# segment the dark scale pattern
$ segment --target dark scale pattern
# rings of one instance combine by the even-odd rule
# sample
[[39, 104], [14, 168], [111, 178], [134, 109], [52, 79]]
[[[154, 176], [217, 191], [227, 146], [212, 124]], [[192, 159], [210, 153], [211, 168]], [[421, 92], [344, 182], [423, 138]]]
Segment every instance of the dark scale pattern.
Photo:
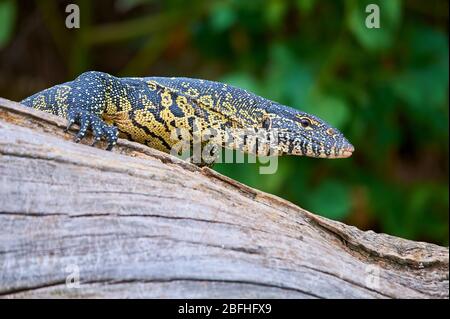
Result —
[[265, 139], [272, 133], [277, 137], [274, 155], [289, 154], [328, 158], [349, 157], [353, 151], [353, 147], [337, 129], [332, 128], [322, 120], [314, 116], [263, 98], [245, 90], [221, 83], [199, 79], [154, 77], [140, 78], [117, 78], [106, 73], [91, 71], [82, 74], [73, 81], [61, 84], [35, 94], [22, 101], [24, 105], [67, 118], [69, 128], [74, 122], [81, 126], [75, 140], [80, 141], [90, 129], [97, 141], [105, 137], [110, 150], [116, 143], [119, 132], [125, 138], [168, 152], [177, 141], [171, 134], [175, 130], [185, 129], [192, 134], [209, 129], [219, 132], [221, 137], [228, 141], [226, 146], [257, 154], [261, 148], [251, 136], [256, 136], [258, 130], [263, 130]]

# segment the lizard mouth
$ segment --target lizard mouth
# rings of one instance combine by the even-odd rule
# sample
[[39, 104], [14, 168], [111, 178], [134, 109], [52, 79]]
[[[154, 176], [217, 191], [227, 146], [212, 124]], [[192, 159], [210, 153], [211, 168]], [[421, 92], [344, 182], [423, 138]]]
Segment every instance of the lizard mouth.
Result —
[[319, 150], [319, 154], [317, 154], [311, 150], [312, 152], [306, 156], [318, 157], [323, 158], [334, 159], [343, 158], [347, 158], [351, 156], [355, 150], [353, 146], [346, 138], [342, 137], [335, 141], [335, 145], [328, 147], [325, 146], [319, 142], [313, 139], [312, 141], [313, 149], [315, 145], [315, 147]]
[[294, 147], [291, 154], [296, 155], [321, 158], [333, 159], [344, 158], [348, 158], [353, 154], [354, 150], [354, 146], [349, 143], [344, 144], [344, 146], [337, 147], [325, 148], [318, 143], [314, 143], [312, 147], [307, 147], [303, 149], [300, 146]]
[[[328, 156], [330, 157], [328, 158], [346, 158], [350, 157], [353, 153], [354, 152], [354, 148], [353, 145], [349, 144], [349, 145], [343, 148], [341, 148], [337, 151], [331, 152], [332, 156]], [[334, 155], [333, 157], [333, 154], [337, 154], [338, 155]]]

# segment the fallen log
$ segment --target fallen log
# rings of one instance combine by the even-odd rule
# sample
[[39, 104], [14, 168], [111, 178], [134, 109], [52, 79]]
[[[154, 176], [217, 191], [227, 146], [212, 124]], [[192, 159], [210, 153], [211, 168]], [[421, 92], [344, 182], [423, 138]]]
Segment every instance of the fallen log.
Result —
[[169, 155], [136, 143], [120, 139], [116, 148], [111, 152], [86, 145], [92, 143], [92, 136], [79, 144], [73, 143], [73, 132], [64, 132], [66, 120], [0, 98], [0, 298], [76, 298], [85, 297], [140, 298], [449, 298], [449, 248], [366, 231], [318, 216], [282, 199], [246, 186], [207, 168], [200, 168]]

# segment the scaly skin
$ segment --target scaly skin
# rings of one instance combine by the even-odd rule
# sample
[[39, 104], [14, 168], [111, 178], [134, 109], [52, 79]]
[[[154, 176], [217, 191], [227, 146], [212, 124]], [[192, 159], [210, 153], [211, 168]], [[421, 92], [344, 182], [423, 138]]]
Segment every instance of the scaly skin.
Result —
[[276, 132], [277, 139], [273, 155], [291, 154], [327, 158], [341, 158], [350, 156], [354, 149], [341, 133], [317, 117], [260, 97], [245, 90], [221, 83], [198, 79], [153, 77], [141, 78], [118, 78], [102, 72], [91, 71], [82, 74], [73, 81], [54, 86], [24, 99], [21, 104], [67, 118], [70, 126], [74, 123], [80, 124], [80, 129], [76, 137], [77, 142], [85, 136], [87, 130], [91, 128], [95, 139], [94, 144], [103, 137], [108, 141], [108, 151], [116, 144], [118, 133], [125, 138], [147, 145], [168, 153], [177, 141], [172, 134], [177, 129], [185, 129], [194, 134], [194, 126], [202, 130], [209, 129], [217, 133], [226, 140], [232, 136], [238, 142], [220, 145], [260, 155], [261, 151], [236, 131], [255, 132], [259, 129], [265, 132]]

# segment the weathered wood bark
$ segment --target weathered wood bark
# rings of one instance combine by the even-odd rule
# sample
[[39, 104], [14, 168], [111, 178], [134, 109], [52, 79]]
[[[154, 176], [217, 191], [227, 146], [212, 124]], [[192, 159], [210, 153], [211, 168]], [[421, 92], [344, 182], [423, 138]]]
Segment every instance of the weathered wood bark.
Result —
[[[300, 298], [449, 298], [448, 248], [360, 230], [310, 213], [284, 200], [248, 187], [206, 168], [201, 169], [168, 155], [122, 139], [113, 152], [71, 142], [74, 133], [63, 133], [64, 120], [0, 98], [0, 296], [17, 298], [28, 297], [229, 297]], [[69, 281], [79, 273], [80, 285], [75, 289]]]

